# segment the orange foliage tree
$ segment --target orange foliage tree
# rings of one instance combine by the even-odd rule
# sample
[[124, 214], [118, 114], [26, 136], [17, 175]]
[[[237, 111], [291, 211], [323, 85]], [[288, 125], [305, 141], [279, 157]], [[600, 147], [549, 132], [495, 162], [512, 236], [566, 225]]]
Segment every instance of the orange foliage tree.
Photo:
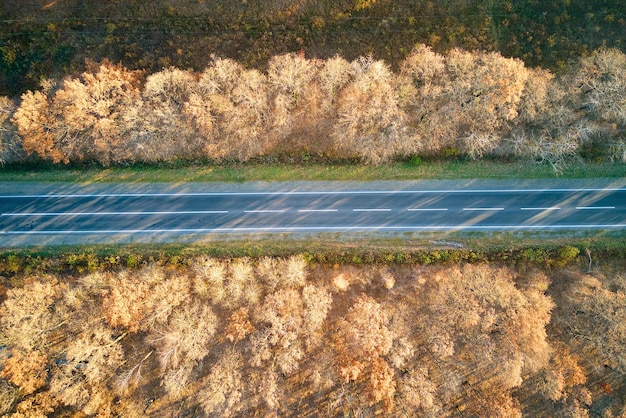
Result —
[[129, 121], [125, 120], [127, 110], [135, 107], [140, 99], [140, 91], [142, 80], [142, 71], [129, 71], [120, 65], [114, 65], [107, 61], [100, 63], [88, 63], [88, 69], [78, 78], [68, 78], [60, 87], [45, 81], [42, 91], [25, 93], [22, 97], [22, 103], [13, 118], [23, 139], [24, 150], [28, 153], [35, 153], [42, 158], [65, 163], [72, 161], [95, 160], [105, 164], [126, 159], [123, 150]]

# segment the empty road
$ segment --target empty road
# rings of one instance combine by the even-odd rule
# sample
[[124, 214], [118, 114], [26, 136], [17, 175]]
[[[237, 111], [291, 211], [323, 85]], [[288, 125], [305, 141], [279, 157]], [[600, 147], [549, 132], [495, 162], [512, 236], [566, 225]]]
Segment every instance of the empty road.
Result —
[[496, 188], [439, 189], [431, 187], [421, 190], [411, 183], [412, 188], [395, 190], [368, 190], [368, 183], [358, 184], [363, 189], [335, 190], [327, 183], [322, 183], [318, 191], [314, 183], [304, 190], [236, 191], [212, 191], [210, 183], [201, 191], [158, 191], [142, 192], [131, 186], [125, 191], [124, 186], [117, 185], [113, 192], [76, 188], [60, 192], [53, 187], [29, 194], [28, 186], [15, 183], [16, 193], [4, 187], [0, 192], [0, 239], [19, 236], [32, 245], [46, 242], [37, 237], [82, 235], [101, 236], [103, 241], [114, 235], [204, 234], [221, 233], [359, 231], [491, 230], [560, 230], [626, 229], [626, 187], [569, 188]]

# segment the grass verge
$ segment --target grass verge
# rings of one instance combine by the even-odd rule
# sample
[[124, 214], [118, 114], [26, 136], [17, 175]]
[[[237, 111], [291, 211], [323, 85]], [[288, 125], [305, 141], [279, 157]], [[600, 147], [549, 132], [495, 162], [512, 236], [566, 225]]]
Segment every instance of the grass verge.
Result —
[[[472, 161], [453, 161], [431, 161], [414, 164], [406, 161], [379, 166], [371, 166], [360, 164], [282, 163], [259, 163], [212, 165], [214, 164], [188, 165], [143, 165], [108, 167], [82, 167], [53, 165], [48, 163], [7, 166], [0, 169], [0, 181], [17, 182], [67, 182], [78, 183], [111, 182], [161, 182], [165, 183], [200, 182], [290, 181], [297, 180], [324, 181], [421, 180], [464, 179], [529, 179], [556, 178], [555, 174], [550, 164], [535, 164], [524, 161], [510, 162], [506, 163], [486, 160]], [[624, 176], [624, 163], [588, 163], [576, 162], [566, 167], [560, 175], [564, 178], [620, 178]]]
[[591, 260], [596, 263], [603, 260], [626, 257], [626, 231], [605, 231], [585, 234], [558, 233], [554, 234], [540, 233], [454, 233], [443, 236], [436, 233], [428, 235], [410, 233], [392, 236], [353, 235], [347, 238], [340, 239], [332, 234], [321, 234], [303, 239], [266, 235], [254, 239], [239, 237], [201, 244], [170, 244], [154, 245], [144, 244], [122, 245], [56, 246], [0, 250], [0, 275], [8, 276], [38, 274], [49, 272], [78, 273], [129, 267], [134, 268], [153, 263], [175, 266], [188, 264], [193, 258], [202, 255], [223, 258], [275, 256], [283, 257], [302, 253], [309, 262], [329, 265], [338, 264], [421, 264], [471, 262], [501, 262], [515, 266], [526, 265], [549, 267], [577, 261], [585, 265]]

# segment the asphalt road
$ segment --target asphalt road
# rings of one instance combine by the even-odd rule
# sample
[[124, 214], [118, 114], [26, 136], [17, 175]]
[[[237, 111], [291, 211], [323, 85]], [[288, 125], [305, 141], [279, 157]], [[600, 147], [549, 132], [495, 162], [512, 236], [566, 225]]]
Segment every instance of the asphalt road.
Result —
[[364, 231], [487, 230], [560, 230], [626, 229], [626, 187], [562, 188], [471, 187], [454, 189], [430, 187], [419, 190], [419, 183], [393, 190], [370, 190], [367, 183], [360, 183], [358, 189], [333, 190], [332, 184], [323, 183], [318, 186], [309, 183], [305, 190], [263, 190], [224, 191], [224, 186], [213, 191], [210, 184], [199, 191], [171, 190], [160, 191], [154, 185], [149, 192], [141, 192], [134, 186], [117, 185], [112, 192], [76, 187], [67, 192], [52, 188], [27, 190], [16, 185], [15, 193], [5, 187], [0, 192], [0, 240], [21, 237], [22, 243], [33, 245], [45, 243], [44, 237], [88, 235], [104, 241], [115, 235], [134, 236], [168, 234], [199, 235], [217, 233]]

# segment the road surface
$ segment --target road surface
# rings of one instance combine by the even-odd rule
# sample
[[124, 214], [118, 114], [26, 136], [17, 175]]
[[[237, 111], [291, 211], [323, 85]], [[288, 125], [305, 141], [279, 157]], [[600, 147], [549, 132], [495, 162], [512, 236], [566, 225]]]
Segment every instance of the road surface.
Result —
[[103, 242], [116, 235], [134, 236], [168, 234], [200, 235], [218, 233], [379, 231], [538, 230], [561, 230], [626, 229], [626, 187], [566, 188], [523, 188], [507, 187], [440, 189], [435, 188], [419, 189], [419, 183], [407, 183], [411, 188], [398, 188], [403, 182], [392, 182], [397, 188], [388, 190], [370, 190], [367, 183], [361, 183], [359, 189], [333, 190], [332, 183], [322, 183], [319, 187], [309, 184], [306, 190], [274, 190], [264, 191], [259, 189], [238, 191], [211, 190], [210, 183], [201, 190], [186, 191], [152, 190], [144, 193], [135, 186], [116, 186], [113, 192], [76, 187], [66, 192], [51, 187], [31, 194], [27, 187], [15, 185], [15, 193], [5, 187], [0, 191], [0, 238], [21, 237], [31, 244], [45, 243], [43, 237], [82, 235], [101, 237]]

